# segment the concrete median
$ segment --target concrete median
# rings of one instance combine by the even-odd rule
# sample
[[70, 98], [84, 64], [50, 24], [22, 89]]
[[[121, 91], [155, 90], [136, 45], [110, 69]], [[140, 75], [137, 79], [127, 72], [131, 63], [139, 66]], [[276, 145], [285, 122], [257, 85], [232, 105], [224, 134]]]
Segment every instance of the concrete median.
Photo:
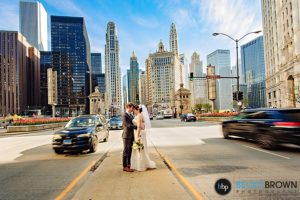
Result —
[[[103, 200], [109, 199], [112, 200], [132, 200], [149, 199], [153, 200], [168, 199], [179, 200], [192, 199], [188, 193], [169, 170], [163, 162], [160, 156], [153, 147], [150, 147], [150, 157], [157, 163], [157, 169], [145, 171], [146, 172], [136, 172], [130, 173], [122, 171], [122, 167], [121, 160], [122, 156], [120, 147], [117, 151], [109, 151], [106, 158], [78, 192], [73, 199], [78, 200], [84, 199]], [[122, 145], [120, 140], [119, 145]]]

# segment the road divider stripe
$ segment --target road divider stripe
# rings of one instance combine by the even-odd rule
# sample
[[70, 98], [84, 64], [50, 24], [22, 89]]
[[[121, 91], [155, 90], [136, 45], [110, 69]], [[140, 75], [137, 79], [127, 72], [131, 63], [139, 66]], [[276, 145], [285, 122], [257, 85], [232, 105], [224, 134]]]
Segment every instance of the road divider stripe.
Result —
[[185, 188], [187, 189], [194, 198], [194, 199], [199, 200], [204, 200], [204, 197], [188, 182], [184, 177], [176, 168], [170, 160], [164, 155], [155, 148], [156, 150], [167, 166], [174, 174]]
[[274, 153], [264, 150], [249, 146], [245, 145], [241, 145], [243, 146], [247, 148], [248, 148], [262, 152], [272, 155], [280, 157], [286, 159], [291, 159], [288, 157], [284, 156]]
[[74, 179], [73, 179], [69, 185], [54, 199], [57, 200], [62, 200], [74, 187], [85, 174], [90, 171], [91, 168], [96, 164], [96, 160], [94, 160]]

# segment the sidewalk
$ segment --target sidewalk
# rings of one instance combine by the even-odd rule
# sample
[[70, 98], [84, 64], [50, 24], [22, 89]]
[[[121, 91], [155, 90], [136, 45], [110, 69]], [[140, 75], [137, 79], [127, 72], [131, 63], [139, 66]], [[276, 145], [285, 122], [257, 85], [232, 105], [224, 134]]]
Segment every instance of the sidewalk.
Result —
[[101, 164], [97, 170], [91, 175], [87, 181], [74, 197], [73, 200], [108, 200], [106, 199], [115, 200], [161, 200], [165, 199], [180, 200], [189, 200], [193, 198], [188, 194], [169, 170], [153, 147], [154, 146], [149, 146], [150, 154], [151, 159], [155, 161], [157, 165], [157, 169], [143, 172], [136, 172], [130, 173], [122, 171], [121, 157], [122, 157], [120, 144], [122, 146], [121, 140], [117, 142], [118, 149], [110, 149], [107, 157]]

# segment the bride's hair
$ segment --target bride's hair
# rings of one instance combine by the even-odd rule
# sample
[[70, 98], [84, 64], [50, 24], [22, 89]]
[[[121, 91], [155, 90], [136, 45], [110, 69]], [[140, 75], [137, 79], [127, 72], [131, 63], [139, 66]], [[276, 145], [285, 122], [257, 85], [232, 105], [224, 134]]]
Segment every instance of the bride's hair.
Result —
[[136, 105], [135, 104], [134, 109], [135, 109], [139, 111], [141, 114], [142, 112], [142, 106]]

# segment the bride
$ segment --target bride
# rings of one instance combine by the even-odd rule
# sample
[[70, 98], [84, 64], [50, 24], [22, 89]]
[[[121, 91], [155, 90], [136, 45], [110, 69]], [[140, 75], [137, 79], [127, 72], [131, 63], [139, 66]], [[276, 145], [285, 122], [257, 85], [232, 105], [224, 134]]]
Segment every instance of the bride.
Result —
[[133, 169], [139, 171], [145, 171], [148, 169], [154, 169], [156, 168], [156, 164], [151, 160], [150, 159], [148, 152], [146, 133], [149, 133], [151, 126], [149, 115], [147, 109], [144, 105], [139, 105], [141, 106], [135, 106], [134, 109], [134, 114], [137, 116], [133, 119], [133, 123], [137, 126], [137, 130], [135, 130], [134, 134], [134, 138], [135, 142], [139, 142], [143, 144], [145, 148], [138, 150], [140, 149], [134, 149], [132, 150], [131, 163], [131, 169]]

